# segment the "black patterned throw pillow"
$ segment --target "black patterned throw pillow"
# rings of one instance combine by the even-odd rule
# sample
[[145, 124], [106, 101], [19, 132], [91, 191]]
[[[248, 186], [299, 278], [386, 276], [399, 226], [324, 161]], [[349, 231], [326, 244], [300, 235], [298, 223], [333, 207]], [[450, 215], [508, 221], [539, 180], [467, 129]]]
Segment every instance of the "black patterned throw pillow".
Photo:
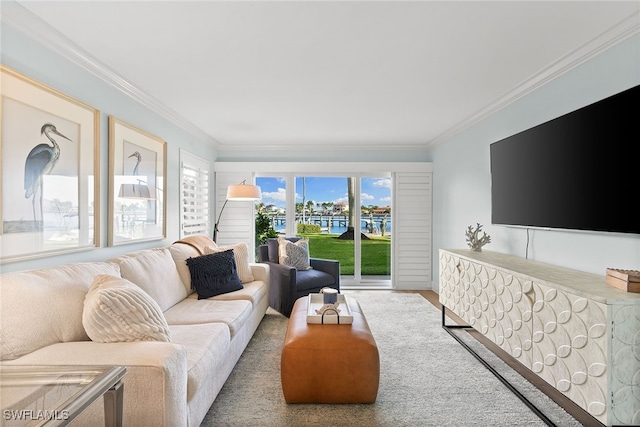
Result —
[[198, 299], [205, 299], [217, 295], [243, 289], [243, 286], [238, 275], [233, 250], [226, 251], [189, 258], [186, 261], [190, 271], [192, 287], [198, 294]]

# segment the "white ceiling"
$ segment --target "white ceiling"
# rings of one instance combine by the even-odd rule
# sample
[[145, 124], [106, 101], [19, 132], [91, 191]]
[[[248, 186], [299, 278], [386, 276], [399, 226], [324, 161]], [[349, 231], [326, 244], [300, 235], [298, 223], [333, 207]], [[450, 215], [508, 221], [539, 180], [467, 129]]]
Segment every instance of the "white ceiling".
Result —
[[587, 58], [638, 29], [640, 1], [509, 2], [459, 1], [234, 1], [155, 1], [43, 2], [19, 2], [78, 45], [87, 57], [105, 65], [152, 100], [204, 132], [221, 149], [312, 147], [372, 149], [385, 147], [422, 148], [437, 143]]

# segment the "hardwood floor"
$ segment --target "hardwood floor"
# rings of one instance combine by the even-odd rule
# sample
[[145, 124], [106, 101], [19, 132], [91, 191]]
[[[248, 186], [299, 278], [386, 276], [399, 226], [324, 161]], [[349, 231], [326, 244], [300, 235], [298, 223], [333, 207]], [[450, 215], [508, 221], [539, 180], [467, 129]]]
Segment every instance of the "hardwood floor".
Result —
[[[553, 400], [573, 417], [585, 426], [590, 427], [603, 427], [601, 423], [580, 407], [546, 382], [540, 378], [503, 350], [476, 330], [472, 329], [464, 330], [504, 361], [509, 366], [525, 378]], [[442, 306], [439, 302], [439, 297], [437, 293], [430, 290], [424, 291], [391, 291], [394, 292], [411, 292], [418, 293], [440, 310]], [[448, 310], [446, 315], [458, 324], [462, 325], [466, 324], [463, 320]]]

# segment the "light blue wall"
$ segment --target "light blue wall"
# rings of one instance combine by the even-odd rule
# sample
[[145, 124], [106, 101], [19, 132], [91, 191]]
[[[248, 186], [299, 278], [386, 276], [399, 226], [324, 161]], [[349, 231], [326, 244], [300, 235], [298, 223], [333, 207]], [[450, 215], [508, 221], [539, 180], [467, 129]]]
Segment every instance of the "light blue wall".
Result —
[[[6, 25], [1, 26], [1, 63], [25, 75], [63, 92], [101, 111], [100, 143], [101, 211], [100, 231], [102, 248], [71, 254], [41, 258], [29, 261], [6, 263], [0, 265], [1, 272], [22, 270], [72, 262], [105, 260], [123, 253], [145, 248], [168, 245], [179, 238], [179, 149], [184, 149], [213, 163], [216, 154], [215, 149], [143, 106], [132, 98], [56, 53], [49, 50], [28, 37]], [[108, 164], [108, 115], [113, 115], [120, 119], [167, 141], [167, 238], [161, 241], [150, 242], [107, 248]]]
[[[634, 86], [640, 84], [640, 35], [635, 35], [568, 72], [432, 150], [429, 157], [434, 162], [433, 239], [434, 290], [438, 288], [438, 248], [466, 248], [465, 231], [468, 225], [482, 224], [493, 241], [484, 249], [524, 257], [526, 248], [526, 229], [491, 225], [489, 144]], [[530, 230], [529, 258], [578, 270], [604, 275], [607, 267], [631, 269], [640, 269], [640, 236], [608, 233]], [[614, 206], [614, 201], [602, 200], [602, 204], [609, 204], [613, 210], [628, 208], [628, 203]], [[637, 154], [639, 141], [629, 141]], [[625, 153], [620, 153], [621, 165], [625, 163]], [[640, 194], [640, 179], [637, 188]], [[539, 169], [543, 174], [543, 164]]]

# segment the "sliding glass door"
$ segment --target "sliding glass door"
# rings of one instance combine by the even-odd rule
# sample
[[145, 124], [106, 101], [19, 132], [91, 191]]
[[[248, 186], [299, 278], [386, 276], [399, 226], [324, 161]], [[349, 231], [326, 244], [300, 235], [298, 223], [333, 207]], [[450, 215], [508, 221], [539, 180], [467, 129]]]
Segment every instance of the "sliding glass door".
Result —
[[360, 220], [362, 232], [360, 245], [361, 272], [360, 283], [378, 283], [382, 284], [391, 280], [392, 213], [392, 179], [388, 176], [378, 176], [374, 177], [360, 177]]
[[346, 286], [390, 286], [392, 221], [391, 212], [391, 174], [377, 174], [373, 176], [363, 176], [355, 174], [329, 176], [311, 173], [307, 174], [288, 174], [284, 176], [256, 176], [256, 183], [261, 186], [263, 198], [257, 206], [257, 216], [258, 238], [267, 238], [274, 235], [299, 236], [309, 240], [310, 255], [315, 258], [339, 259], [341, 267], [342, 283]]

